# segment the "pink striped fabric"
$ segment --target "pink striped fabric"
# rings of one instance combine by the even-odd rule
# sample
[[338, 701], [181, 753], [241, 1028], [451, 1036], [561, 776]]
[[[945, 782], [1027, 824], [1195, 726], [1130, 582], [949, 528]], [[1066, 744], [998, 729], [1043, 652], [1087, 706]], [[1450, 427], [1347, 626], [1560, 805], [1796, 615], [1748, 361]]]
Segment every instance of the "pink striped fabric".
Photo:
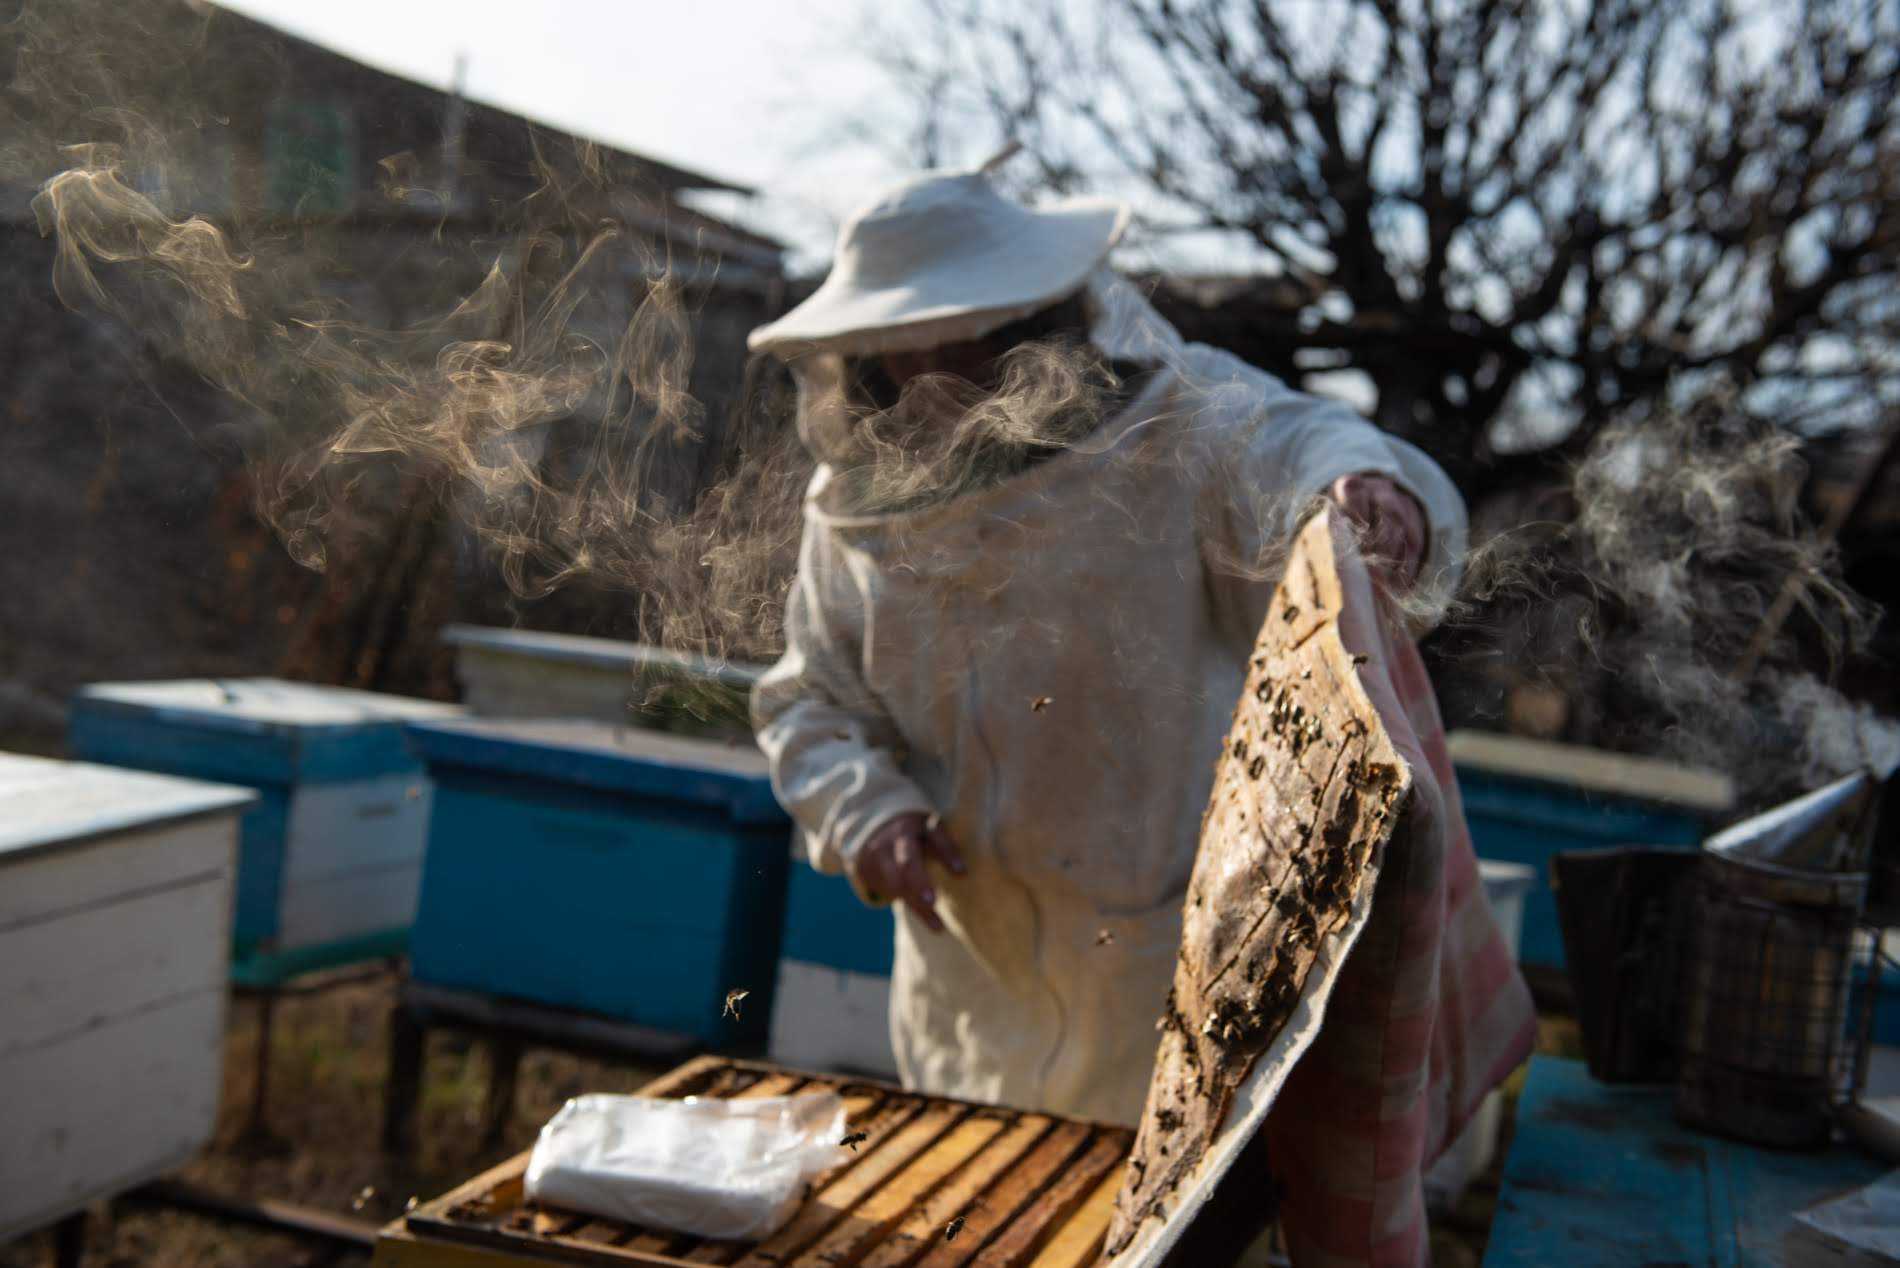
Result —
[[1416, 647], [1403, 634], [1387, 633], [1383, 655], [1366, 669], [1387, 671], [1426, 766], [1413, 772], [1417, 794], [1432, 810], [1395, 835], [1387, 851], [1369, 920], [1337, 980], [1321, 1031], [1280, 1092], [1265, 1129], [1274, 1172], [1282, 1186], [1281, 1221], [1291, 1259], [1301, 1268], [1398, 1267], [1430, 1262], [1422, 1176], [1476, 1110], [1484, 1095], [1529, 1056], [1537, 1023], [1529, 993], [1486, 904], [1433, 689]]

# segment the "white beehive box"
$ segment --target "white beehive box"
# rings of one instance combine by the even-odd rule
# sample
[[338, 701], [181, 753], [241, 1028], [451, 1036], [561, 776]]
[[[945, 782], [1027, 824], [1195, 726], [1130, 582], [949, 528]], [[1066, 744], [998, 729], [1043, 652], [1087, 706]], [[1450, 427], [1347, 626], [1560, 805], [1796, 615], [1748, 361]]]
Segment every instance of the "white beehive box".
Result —
[[99, 766], [0, 754], [0, 1243], [151, 1178], [187, 1160], [210, 1137], [219, 1097], [229, 938], [239, 814], [255, 799], [249, 790]]
[[584, 636], [455, 624], [445, 628], [442, 639], [457, 649], [457, 673], [468, 709], [477, 716], [590, 718], [620, 725], [655, 726], [692, 732], [744, 730], [747, 697], [763, 667], [710, 659], [631, 642]]
[[863, 906], [844, 877], [818, 874], [807, 862], [802, 842], [794, 842], [788, 878], [779, 970], [767, 1051], [773, 1061], [793, 1068], [849, 1072], [891, 1079], [897, 1078], [889, 1012], [893, 953], [892, 914]]
[[261, 986], [302, 971], [401, 953], [415, 913], [433, 788], [404, 731], [405, 723], [460, 717], [460, 706], [271, 678], [94, 684], [79, 692], [72, 703], [68, 745], [75, 756], [92, 761], [245, 785], [258, 791], [259, 801], [244, 819], [233, 935], [238, 980]]

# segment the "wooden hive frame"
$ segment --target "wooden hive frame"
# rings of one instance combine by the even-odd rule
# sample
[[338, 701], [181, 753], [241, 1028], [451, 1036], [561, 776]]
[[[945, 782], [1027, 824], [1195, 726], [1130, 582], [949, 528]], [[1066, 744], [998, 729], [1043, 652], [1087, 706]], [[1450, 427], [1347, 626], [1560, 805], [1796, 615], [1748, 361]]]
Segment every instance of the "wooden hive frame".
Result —
[[1383, 612], [1339, 523], [1323, 510], [1299, 531], [1260, 632], [1217, 770], [1184, 910], [1182, 942], [1147, 1104], [1106, 1245], [1109, 1257], [1135, 1268], [1164, 1262], [1261, 1124], [1280, 1086], [1317, 1032], [1333, 982], [1367, 917], [1384, 850], [1411, 806], [1412, 774], [1383, 721], [1404, 713], [1379, 673], [1362, 675], [1359, 666], [1381, 654]]
[[1133, 1136], [1127, 1129], [909, 1093], [888, 1084], [789, 1071], [761, 1063], [702, 1056], [640, 1089], [645, 1096], [755, 1097], [832, 1090], [845, 1100], [851, 1134], [865, 1133], [848, 1160], [816, 1179], [812, 1193], [786, 1226], [761, 1244], [725, 1242], [660, 1231], [535, 1204], [525, 1197], [526, 1151], [411, 1212], [385, 1230], [375, 1256], [377, 1268], [476, 1268], [557, 1263], [603, 1268], [649, 1265], [677, 1268], [709, 1264], [762, 1268], [956, 1268], [962, 1264], [1001, 1268], [1080, 1268], [1098, 1258]]

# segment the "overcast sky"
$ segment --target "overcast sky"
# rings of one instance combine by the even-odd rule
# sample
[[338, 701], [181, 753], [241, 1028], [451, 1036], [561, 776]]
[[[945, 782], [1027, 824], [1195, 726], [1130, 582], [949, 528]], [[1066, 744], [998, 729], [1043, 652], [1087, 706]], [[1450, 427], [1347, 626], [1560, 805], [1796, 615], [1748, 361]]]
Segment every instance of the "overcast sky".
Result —
[[697, 4], [637, 0], [245, 0], [218, 0], [221, 4], [381, 68], [444, 88], [451, 86], [458, 54], [466, 57], [466, 89], [472, 97], [587, 136], [760, 189], [764, 227], [817, 256], [828, 251], [831, 221], [900, 170], [878, 147], [850, 135], [852, 118], [891, 122], [898, 112], [855, 43], [854, 20], [865, 0], [702, 0]]

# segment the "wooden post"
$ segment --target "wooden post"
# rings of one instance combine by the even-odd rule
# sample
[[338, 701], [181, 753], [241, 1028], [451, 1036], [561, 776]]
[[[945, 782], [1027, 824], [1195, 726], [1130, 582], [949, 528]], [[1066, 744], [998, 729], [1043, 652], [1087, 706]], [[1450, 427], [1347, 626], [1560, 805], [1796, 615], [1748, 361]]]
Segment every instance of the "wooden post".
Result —
[[492, 1147], [502, 1140], [515, 1105], [517, 1078], [522, 1052], [522, 1042], [510, 1036], [498, 1035], [491, 1038], [488, 1043], [490, 1074], [485, 1107], [483, 1144]]
[[54, 1227], [53, 1265], [57, 1268], [80, 1268], [84, 1255], [89, 1221], [87, 1210], [83, 1208], [60, 1220]]
[[239, 1150], [256, 1157], [280, 1156], [289, 1150], [288, 1144], [270, 1131], [267, 1119], [270, 1075], [277, 993], [275, 989], [266, 988], [257, 992], [257, 1037], [254, 1052], [254, 1081], [248, 1122], [239, 1139]]
[[414, 1152], [416, 1119], [421, 1089], [426, 1031], [406, 1000], [399, 999], [392, 1007], [389, 1020], [389, 1051], [382, 1144], [385, 1154], [406, 1158]]

